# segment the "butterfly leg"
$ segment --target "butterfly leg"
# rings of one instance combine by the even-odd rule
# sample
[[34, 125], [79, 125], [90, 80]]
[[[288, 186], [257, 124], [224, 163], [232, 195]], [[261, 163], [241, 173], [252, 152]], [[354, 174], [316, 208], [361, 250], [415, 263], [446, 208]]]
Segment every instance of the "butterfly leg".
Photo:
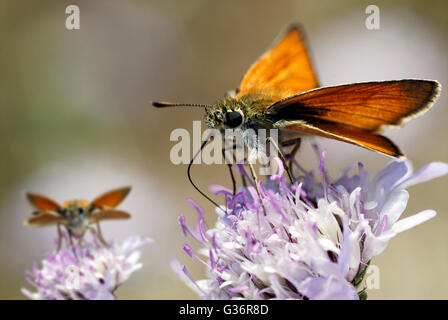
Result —
[[263, 200], [262, 195], [260, 190], [257, 176], [255, 170], [253, 166], [254, 165], [249, 162], [248, 163], [249, 167], [251, 172], [252, 178], [254, 181], [255, 185], [259, 198], [261, 205], [263, 209], [265, 217], [267, 214], [267, 212], [263, 203]]
[[[232, 168], [232, 163], [226, 163], [229, 169], [230, 177], [231, 175], [232, 184], [233, 188], [232, 189], [233, 191], [233, 195], [237, 194], [236, 193], [236, 183]], [[223, 156], [224, 160], [226, 160], [226, 156], [225, 151], [226, 153], [226, 148], [223, 148], [222, 151]]]
[[79, 261], [74, 245], [72, 237], [73, 237], [73, 235], [72, 231], [68, 228], [67, 227], [68, 234], [69, 244], [73, 252], [74, 256], [77, 261]]
[[97, 233], [99, 241], [105, 246], [109, 246], [109, 245], [105, 240], [103, 237], [100, 226], [99, 222], [96, 222], [97, 229]]
[[293, 183], [293, 178], [288, 166], [287, 165], [286, 160], [284, 156], [277, 143], [270, 137], [269, 137], [265, 140], [271, 142], [274, 147], [278, 153], [286, 171], [288, 176], [291, 183]]
[[58, 239], [57, 246], [57, 250], [55, 251], [59, 252], [60, 248], [61, 250], [62, 240], [62, 232], [60, 223], [57, 224]]
[[[224, 159], [227, 159], [225, 153], [226, 151], [232, 149], [234, 152], [238, 147], [236, 143], [233, 143], [232, 145], [228, 147], [224, 147], [222, 150]], [[233, 186], [233, 193], [235, 196], [236, 192], [236, 182], [233, 173], [231, 164], [228, 164], [231, 175]], [[242, 186], [245, 188], [247, 188], [247, 183], [246, 176], [242, 174], [241, 173]], [[232, 156], [233, 163], [237, 163], [239, 161], [238, 160], [235, 153], [233, 153]]]
[[296, 154], [300, 148], [301, 144], [301, 138], [298, 138], [295, 143], [294, 147], [293, 148], [289, 154], [289, 161], [288, 166], [291, 173], [293, 172], [293, 159], [295, 159]]
[[80, 237], [79, 237], [77, 242], [78, 246], [81, 246], [83, 242], [84, 238], [86, 232], [84, 231]]
[[242, 183], [243, 187], [246, 188], [247, 188], [247, 181], [245, 176], [243, 175], [241, 175]]

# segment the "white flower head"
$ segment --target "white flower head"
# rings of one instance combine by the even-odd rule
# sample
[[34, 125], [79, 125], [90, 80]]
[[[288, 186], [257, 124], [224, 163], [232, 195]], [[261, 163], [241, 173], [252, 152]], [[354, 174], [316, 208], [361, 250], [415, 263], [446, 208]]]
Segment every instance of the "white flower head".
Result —
[[139, 248], [153, 240], [145, 237], [134, 236], [129, 238], [120, 244], [114, 243], [106, 247], [97, 241], [88, 242], [84, 240], [82, 244], [75, 244], [70, 248], [60, 250], [47, 253], [41, 264], [41, 269], [36, 263], [31, 270], [27, 270], [27, 282], [35, 288], [34, 292], [24, 287], [21, 292], [31, 299], [40, 300], [106, 300], [115, 299], [114, 293], [117, 288], [128, 279], [133, 272], [141, 268]]
[[235, 196], [227, 189], [214, 186], [213, 190], [226, 196], [225, 215], [217, 209], [218, 219], [214, 228], [208, 228], [204, 220], [204, 211], [190, 199], [189, 201], [200, 214], [195, 228], [188, 228], [183, 215], [179, 219], [184, 235], [190, 236], [202, 246], [197, 255], [187, 243], [183, 247], [190, 257], [197, 259], [207, 267], [208, 277], [195, 282], [184, 266], [173, 260], [172, 269], [204, 299], [358, 299], [362, 292], [357, 289], [371, 259], [382, 252], [394, 236], [434, 217], [436, 211], [426, 210], [409, 217], [399, 220], [406, 207], [409, 195], [405, 188], [448, 173], [448, 165], [440, 162], [429, 163], [414, 174], [409, 160], [394, 160], [373, 179], [360, 163], [357, 167], [358, 173], [350, 175], [356, 165], [345, 170], [339, 179], [331, 181], [324, 169], [324, 150], [320, 157], [319, 173], [323, 182], [318, 182], [313, 172], [308, 172], [298, 166], [302, 173], [294, 184], [287, 185], [281, 173], [284, 169], [280, 160], [278, 174], [272, 175], [267, 183], [260, 185], [266, 215], [261, 205], [255, 187], [242, 188]]

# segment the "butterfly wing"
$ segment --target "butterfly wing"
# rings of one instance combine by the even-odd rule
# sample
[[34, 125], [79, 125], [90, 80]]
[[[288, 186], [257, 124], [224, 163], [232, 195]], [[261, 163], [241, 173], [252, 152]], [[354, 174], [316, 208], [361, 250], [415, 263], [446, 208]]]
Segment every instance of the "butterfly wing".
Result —
[[103, 194], [98, 197], [94, 200], [93, 200], [91, 204], [96, 207], [105, 208], [114, 208], [120, 204], [126, 197], [129, 193], [131, 189], [131, 187], [124, 187], [122, 188], [116, 189]]
[[66, 218], [54, 212], [40, 212], [35, 215], [25, 220], [24, 223], [25, 226], [36, 227], [40, 227], [53, 226], [66, 221]]
[[419, 80], [399, 80], [393, 81], [358, 83], [317, 89], [281, 100], [268, 108], [265, 113], [268, 120], [274, 123], [275, 127], [287, 130], [299, 131], [348, 142], [354, 144], [395, 157], [403, 155], [399, 149], [388, 139], [378, 134], [387, 126], [401, 126], [407, 121], [421, 114], [429, 109], [439, 94], [440, 85], [437, 81]]
[[130, 219], [131, 215], [123, 211], [111, 209], [105, 209], [107, 210], [102, 210], [95, 212], [91, 215], [89, 217], [89, 221], [92, 222], [98, 222], [104, 220], [128, 219]]
[[238, 89], [237, 98], [253, 93], [269, 95], [278, 100], [302, 92], [318, 87], [318, 82], [312, 66], [311, 60], [307, 49], [304, 35], [300, 28], [296, 25], [291, 25], [276, 44], [259, 58], [249, 69], [243, 78]]
[[354, 127], [332, 122], [327, 122], [307, 120], [306, 122], [297, 121], [296, 123], [289, 125], [284, 128], [287, 130], [292, 130], [315, 135], [345, 142], [360, 146], [370, 150], [382, 153], [397, 158], [405, 156], [398, 147], [389, 139], [381, 135], [361, 130]]
[[57, 211], [60, 207], [60, 205], [56, 202], [55, 201], [43, 196], [36, 194], [30, 193], [26, 193], [26, 196], [31, 205], [37, 209], [43, 211]]

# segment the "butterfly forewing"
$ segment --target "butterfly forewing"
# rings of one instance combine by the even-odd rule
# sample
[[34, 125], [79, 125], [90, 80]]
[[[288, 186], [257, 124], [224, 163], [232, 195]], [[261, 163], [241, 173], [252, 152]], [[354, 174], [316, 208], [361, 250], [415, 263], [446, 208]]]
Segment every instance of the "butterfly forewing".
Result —
[[98, 207], [113, 208], [120, 204], [126, 197], [130, 191], [132, 187], [125, 187], [110, 191], [98, 197], [94, 200], [92, 201], [92, 205]]
[[399, 157], [403, 155], [397, 146], [390, 140], [377, 134], [385, 127], [402, 125], [405, 121], [424, 112], [431, 107], [439, 92], [440, 86], [437, 81], [419, 80], [400, 80], [394, 81], [359, 83], [317, 89], [284, 99], [270, 106], [266, 111], [266, 118], [273, 122], [275, 127], [282, 129], [303, 132], [347, 142], [394, 157]]
[[26, 193], [26, 196], [29, 201], [36, 209], [44, 211], [57, 211], [60, 207], [60, 205], [56, 202], [55, 201], [43, 196], [35, 194], [30, 193]]
[[283, 120], [305, 120], [309, 118], [315, 120], [325, 120], [347, 125], [371, 132], [379, 132], [385, 126], [392, 126], [401, 125], [404, 121], [425, 111], [431, 106], [438, 94], [440, 85], [436, 81], [418, 80], [400, 80], [394, 81], [359, 83], [330, 87], [321, 88], [290, 97], [280, 101], [269, 107], [266, 112], [267, 117], [274, 121]]
[[292, 25], [288, 29], [279, 42], [269, 50], [257, 61], [251, 66], [243, 78], [240, 84], [237, 97], [241, 97], [252, 93], [270, 95], [279, 99], [283, 98], [318, 87], [318, 82], [314, 72], [309, 54], [306, 46], [304, 34], [298, 26]]

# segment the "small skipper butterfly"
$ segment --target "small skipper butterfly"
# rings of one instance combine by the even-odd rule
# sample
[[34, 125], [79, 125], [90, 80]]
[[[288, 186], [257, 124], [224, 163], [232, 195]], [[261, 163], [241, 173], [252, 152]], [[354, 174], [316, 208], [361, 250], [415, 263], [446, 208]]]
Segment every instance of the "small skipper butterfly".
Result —
[[[402, 157], [403, 153], [392, 141], [380, 134], [386, 126], [401, 126], [406, 122], [424, 113], [432, 106], [440, 91], [440, 85], [437, 81], [411, 79], [347, 84], [329, 87], [320, 87], [311, 62], [301, 28], [294, 24], [288, 28], [279, 41], [249, 68], [236, 91], [212, 106], [197, 104], [185, 105], [204, 107], [206, 111], [206, 123], [212, 128], [220, 129], [241, 127], [246, 128], [278, 128], [280, 132], [279, 141], [281, 145], [298, 138], [303, 134], [311, 134], [354, 144], [393, 157]], [[175, 104], [163, 102], [153, 102], [154, 107], [180, 106], [185, 104]]]
[[62, 236], [61, 229], [62, 224], [67, 230], [71, 242], [72, 235], [81, 240], [87, 229], [91, 228], [91, 224], [96, 224], [98, 239], [105, 245], [107, 245], [102, 235], [99, 222], [103, 220], [128, 219], [131, 217], [127, 212], [114, 209], [125, 199], [132, 187], [125, 187], [110, 191], [101, 195], [91, 202], [84, 200], [78, 200], [68, 201], [60, 205], [55, 201], [43, 196], [27, 192], [26, 196], [30, 203], [37, 211], [33, 212], [32, 216], [24, 221], [25, 226], [38, 227], [52, 226], [56, 225], [58, 230], [58, 250], [60, 249]]
[[[405, 157], [397, 145], [381, 134], [384, 128], [392, 126], [400, 127], [406, 122], [426, 112], [433, 104], [439, 94], [441, 86], [437, 81], [410, 79], [347, 84], [329, 87], [320, 87], [308, 52], [304, 35], [299, 26], [293, 24], [279, 37], [280, 39], [249, 68], [236, 91], [228, 93], [225, 98], [214, 105], [192, 104], [179, 104], [163, 102], [153, 102], [154, 107], [188, 106], [205, 108], [207, 126], [222, 131], [233, 128], [250, 129], [279, 129], [278, 140], [280, 147], [293, 146], [292, 157], [299, 148], [301, 137], [310, 134], [341, 141], [362, 147], [394, 158]], [[248, 163], [258, 191], [257, 179], [253, 167]], [[192, 183], [199, 192], [210, 200]]]

